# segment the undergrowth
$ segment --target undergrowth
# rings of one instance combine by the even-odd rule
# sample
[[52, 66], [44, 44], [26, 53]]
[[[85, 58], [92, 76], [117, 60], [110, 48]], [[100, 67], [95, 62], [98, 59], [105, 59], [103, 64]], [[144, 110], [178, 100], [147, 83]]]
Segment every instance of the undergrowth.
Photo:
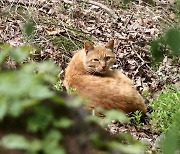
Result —
[[[12, 151], [9, 152], [15, 152], [12, 150], [18, 150], [21, 154], [21, 150], [26, 153], [36, 154], [40, 153], [47, 154], [66, 154], [68, 150], [67, 145], [63, 142], [68, 138], [64, 132], [69, 130], [68, 135], [76, 131], [74, 126], [78, 127], [78, 140], [89, 142], [96, 149], [103, 151], [102, 148], [104, 148], [106, 153], [108, 149], [119, 153], [123, 152], [128, 154], [142, 154], [145, 148], [137, 141], [130, 137], [119, 135], [113, 136], [105, 140], [105, 135], [98, 131], [94, 127], [99, 123], [99, 119], [96, 123], [96, 125], [92, 125], [91, 121], [85, 122], [82, 115], [78, 117], [79, 112], [72, 107], [65, 99], [57, 94], [57, 92], [52, 90], [53, 88], [57, 90], [61, 91], [61, 82], [57, 82], [57, 78], [59, 70], [54, 64], [55, 63], [49, 61], [39, 62], [24, 62], [28, 58], [30, 51], [34, 49], [29, 46], [13, 47], [7, 44], [0, 44], [0, 98], [0, 127], [2, 135], [0, 138], [0, 153], [8, 153], [8, 151], [4, 152], [4, 148]], [[127, 119], [125, 115], [116, 111], [108, 111], [104, 113], [106, 117], [103, 124], [111, 123], [112, 119], [116, 119], [122, 122]], [[10, 58], [20, 65], [18, 69], [8, 69], [3, 65], [7, 58]], [[82, 136], [81, 130], [85, 126], [85, 132], [83, 129], [83, 134], [87, 134], [87, 136]], [[86, 124], [88, 127], [93, 126], [91, 131], [86, 129]], [[77, 123], [75, 117], [79, 118]], [[70, 104], [75, 104], [73, 100]]]
[[166, 88], [157, 96], [157, 97], [152, 103], [153, 112], [151, 113], [152, 117], [151, 123], [154, 128], [155, 129], [159, 131], [165, 132], [172, 124], [176, 116], [177, 112], [179, 112], [180, 106], [180, 92], [177, 88], [173, 86], [168, 85], [164, 87]]

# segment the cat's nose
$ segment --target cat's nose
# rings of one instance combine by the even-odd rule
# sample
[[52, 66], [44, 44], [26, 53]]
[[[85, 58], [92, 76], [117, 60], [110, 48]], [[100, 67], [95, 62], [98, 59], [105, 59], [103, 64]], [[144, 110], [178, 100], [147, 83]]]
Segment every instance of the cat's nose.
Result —
[[105, 69], [107, 67], [104, 65], [103, 64], [102, 69]]

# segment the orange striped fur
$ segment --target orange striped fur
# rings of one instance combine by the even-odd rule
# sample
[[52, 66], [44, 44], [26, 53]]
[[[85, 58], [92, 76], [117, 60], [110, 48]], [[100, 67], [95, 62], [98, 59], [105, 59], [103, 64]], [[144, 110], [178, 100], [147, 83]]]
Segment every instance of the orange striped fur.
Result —
[[102, 107], [106, 109], [118, 109], [123, 111], [127, 113], [132, 112], [139, 110], [146, 114], [146, 106], [144, 100], [135, 88], [131, 80], [126, 76], [122, 73], [117, 70], [109, 70], [110, 66], [114, 64], [115, 60], [115, 55], [113, 52], [114, 41], [110, 41], [106, 44], [94, 46], [90, 42], [86, 41], [83, 49], [78, 51], [73, 57], [71, 61], [66, 69], [64, 83], [67, 88], [75, 88], [78, 95], [84, 98], [89, 100], [86, 107], [91, 108]]

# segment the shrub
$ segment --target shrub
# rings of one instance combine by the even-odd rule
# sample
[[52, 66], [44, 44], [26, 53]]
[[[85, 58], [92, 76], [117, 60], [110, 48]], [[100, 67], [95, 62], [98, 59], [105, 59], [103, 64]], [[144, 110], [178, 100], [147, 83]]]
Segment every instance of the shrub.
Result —
[[176, 87], [170, 86], [165, 86], [165, 88], [157, 97], [152, 103], [153, 112], [152, 113], [152, 118], [151, 123], [153, 127], [159, 131], [165, 132], [172, 124], [175, 118], [175, 116], [180, 108], [180, 92]]
[[171, 154], [178, 153], [180, 152], [180, 117], [179, 119], [180, 115], [180, 111], [179, 109], [174, 117], [175, 117], [175, 118], [172, 124], [168, 130], [165, 135], [165, 137], [162, 141], [162, 150], [164, 154], [168, 154], [173, 153]]
[[[58, 69], [51, 61], [37, 62], [25, 62], [26, 58], [28, 57], [29, 53], [32, 48], [27, 46], [19, 47], [12, 47], [6, 44], [1, 44], [0, 47], [0, 112], [0, 127], [1, 131], [0, 142], [0, 153], [16, 153], [16, 149], [20, 153], [28, 153], [35, 154], [39, 153], [50, 154], [60, 154], [71, 153], [75, 154], [80, 153], [94, 153], [93, 150], [109, 153], [118, 153], [123, 152], [131, 154], [138, 154], [143, 153], [144, 149], [142, 145], [131, 137], [128, 137], [120, 135], [112, 136], [96, 124], [88, 122], [86, 123], [84, 119], [88, 115], [86, 111], [79, 106], [77, 108], [73, 107], [62, 97], [58, 95], [56, 91], [51, 89], [61, 90], [60, 86], [61, 82], [57, 82]], [[110, 122], [114, 118], [121, 121], [126, 120], [126, 116], [124, 114], [113, 111], [108, 111], [104, 113], [107, 117], [104, 121], [105, 124]], [[8, 69], [2, 65], [9, 57], [19, 64], [18, 69]], [[68, 98], [71, 104], [75, 104], [75, 101], [81, 101], [77, 99]]]

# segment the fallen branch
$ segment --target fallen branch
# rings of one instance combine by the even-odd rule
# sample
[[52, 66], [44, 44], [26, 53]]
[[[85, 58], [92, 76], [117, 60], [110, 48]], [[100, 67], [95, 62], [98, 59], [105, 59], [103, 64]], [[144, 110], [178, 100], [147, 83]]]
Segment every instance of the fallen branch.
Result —
[[87, 3], [92, 4], [98, 6], [103, 9], [109, 14], [116, 20], [118, 19], [118, 17], [113, 10], [102, 4], [101, 3], [90, 0], [88, 1], [84, 1]]
[[[116, 20], [118, 19], [118, 17], [113, 10], [109, 8], [103, 4], [101, 4], [101, 3], [90, 0], [86, 1], [86, 0], [82, 2], [84, 2], [90, 4], [95, 5], [103, 9], [109, 14]], [[68, 0], [64, 0], [64, 3], [67, 3], [72, 5], [74, 3], [72, 1]]]

